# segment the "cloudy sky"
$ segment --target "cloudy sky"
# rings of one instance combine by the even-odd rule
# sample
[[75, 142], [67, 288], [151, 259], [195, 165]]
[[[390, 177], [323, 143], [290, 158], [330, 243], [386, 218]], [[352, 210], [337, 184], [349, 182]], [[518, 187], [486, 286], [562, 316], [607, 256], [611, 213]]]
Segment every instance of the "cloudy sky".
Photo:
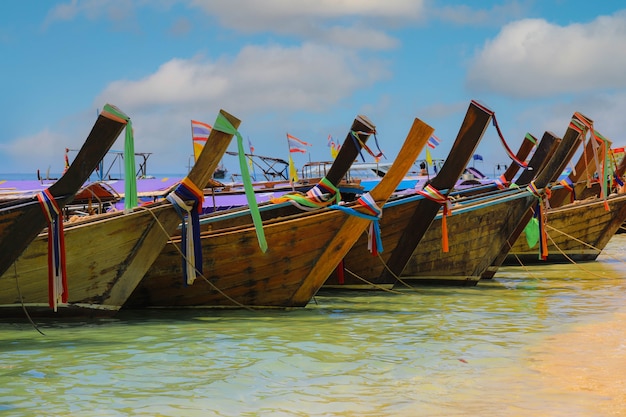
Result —
[[[212, 123], [221, 107], [243, 120], [239, 132], [255, 146], [255, 153], [280, 158], [288, 158], [286, 132], [312, 144], [309, 154], [295, 156], [296, 163], [329, 159], [328, 135], [342, 142], [356, 114], [364, 114], [376, 124], [378, 142], [390, 161], [394, 159], [415, 116], [434, 126], [442, 144], [431, 153], [437, 158], [445, 158], [472, 98], [493, 109], [509, 146], [516, 149], [527, 131], [540, 137], [546, 129], [562, 136], [573, 113], [578, 110], [594, 120], [595, 128], [619, 146], [625, 145], [626, 115], [626, 6], [622, 1], [542, 0], [493, 1], [373, 0], [66, 0], [60, 1], [4, 0], [0, 12], [1, 96], [0, 173], [34, 173], [37, 169], [61, 172], [65, 147], [79, 149], [103, 104], [112, 103], [133, 118], [136, 152], [151, 152], [148, 167], [152, 174], [185, 173], [192, 153], [190, 119]], [[494, 128], [489, 128], [477, 150], [485, 160], [476, 166], [491, 174], [496, 164], [509, 162]], [[226, 167], [236, 172], [236, 161], [226, 158]], [[123, 137], [112, 148], [123, 150]]]

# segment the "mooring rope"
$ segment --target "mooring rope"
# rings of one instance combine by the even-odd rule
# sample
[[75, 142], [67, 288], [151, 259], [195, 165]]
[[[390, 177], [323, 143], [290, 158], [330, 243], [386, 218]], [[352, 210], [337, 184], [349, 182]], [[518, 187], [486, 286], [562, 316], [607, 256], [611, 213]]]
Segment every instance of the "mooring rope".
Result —
[[[251, 311], [258, 311], [251, 306], [244, 305], [231, 297], [220, 289], [214, 284], [200, 271], [196, 270], [196, 280], [198, 277], [203, 280], [213, 289], [228, 300], [232, 302], [237, 306]], [[172, 241], [172, 237], [165, 229], [162, 224], [152, 210], [149, 209], [149, 207], [138, 207], [142, 209], [148, 210], [155, 220], [157, 224], [168, 238], [168, 240]], [[183, 252], [178, 245], [174, 245], [174, 246], [184, 260], [185, 262], [189, 262]]]
[[24, 303], [23, 296], [22, 298], [18, 277], [16, 264], [14, 261], [13, 265], [14, 269], [14, 274], [16, 285], [16, 287], [20, 301], [22, 309], [26, 317], [34, 329], [38, 331], [41, 335], [45, 335], [40, 329], [34, 322], [31, 317]]

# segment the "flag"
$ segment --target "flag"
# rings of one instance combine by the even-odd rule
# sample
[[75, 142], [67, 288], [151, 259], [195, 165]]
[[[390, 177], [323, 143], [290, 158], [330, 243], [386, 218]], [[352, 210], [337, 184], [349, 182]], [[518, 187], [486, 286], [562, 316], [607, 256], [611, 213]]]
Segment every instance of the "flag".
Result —
[[428, 165], [432, 165], [433, 161], [432, 162], [432, 157], [428, 149], [426, 149], [426, 160]]
[[250, 153], [253, 154], [255, 149], [251, 142], [249, 138], [248, 137], [248, 142]]
[[206, 123], [194, 120], [191, 120], [192, 136], [194, 155], [194, 160], [197, 160], [202, 150], [205, 145], [206, 141], [210, 134], [212, 126]]
[[65, 173], [69, 168], [70, 165], [69, 162], [68, 154], [69, 150], [68, 148], [65, 148], [65, 154], [64, 159], [65, 163], [64, 170], [63, 172]]
[[479, 160], [477, 161], [483, 161], [483, 157], [479, 154], [474, 154], [473, 156], [473, 160], [475, 161]]
[[289, 157], [289, 170], [290, 182], [297, 182], [299, 179], [297, 174], [297, 170], [295, 167], [295, 165], [291, 156], [290, 154]]
[[434, 135], [432, 135], [429, 139], [427, 144], [429, 148], [434, 149], [439, 145], [440, 141], [440, 139]]
[[298, 152], [301, 153], [305, 153], [307, 152], [305, 146], [310, 146], [312, 145], [299, 139], [287, 133], [287, 136], [289, 148], [290, 153], [294, 153]]
[[339, 152], [340, 146], [341, 145], [338, 146], [333, 140], [331, 135], [329, 135], [328, 140], [328, 145], [330, 148], [331, 157], [334, 159], [335, 159]]

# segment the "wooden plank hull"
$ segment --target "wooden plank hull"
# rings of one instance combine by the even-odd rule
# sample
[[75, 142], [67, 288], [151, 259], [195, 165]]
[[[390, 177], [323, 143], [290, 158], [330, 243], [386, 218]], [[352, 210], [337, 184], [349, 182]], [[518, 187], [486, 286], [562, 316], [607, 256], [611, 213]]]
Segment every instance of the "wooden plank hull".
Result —
[[438, 284], [475, 285], [479, 280], [483, 271], [490, 265], [500, 248], [506, 241], [517, 225], [516, 219], [520, 219], [537, 200], [535, 196], [528, 192], [521, 191], [516, 193], [477, 204], [471, 204], [466, 207], [454, 208], [451, 216], [447, 217], [447, 224], [449, 240], [449, 252], [442, 252], [442, 242], [441, 215], [438, 215], [409, 261], [402, 275], [402, 280], [414, 284]]
[[[394, 199], [385, 205], [384, 215], [380, 222], [382, 242], [384, 251], [374, 258], [369, 255], [367, 248], [367, 237], [361, 236], [340, 264], [338, 269], [332, 272], [324, 284], [325, 288], [364, 288], [371, 289], [392, 286], [401, 272], [413, 251], [434, 219], [440, 207], [440, 203], [418, 196], [411, 196]], [[439, 174], [434, 178], [432, 183], [435, 188], [447, 193], [457, 180], [481, 138], [493, 114], [487, 109], [472, 102], [469, 107], [454, 144], [446, 161]]]
[[[0, 279], [0, 317], [12, 316], [17, 312], [23, 314], [22, 307], [32, 316], [54, 316], [60, 311], [62, 315], [81, 316], [112, 315], [120, 309], [178, 227], [181, 221], [179, 213], [168, 200], [138, 208], [130, 212], [110, 213], [88, 217], [78, 222], [68, 224], [65, 229], [66, 261], [68, 288], [68, 303], [60, 305], [56, 312], [47, 305], [48, 296], [47, 277], [48, 260], [47, 251], [47, 235], [41, 233], [26, 251]], [[222, 132], [214, 127], [198, 160], [187, 177], [199, 190], [210, 178], [227, 148], [234, 134]], [[236, 129], [241, 121], [221, 110], [221, 116]]]
[[[204, 278], [199, 278], [190, 286], [184, 286], [181, 277], [181, 257], [178, 249], [178, 241], [168, 244], [128, 301], [126, 307], [131, 308], [154, 307], [274, 307], [281, 308], [304, 307], [322, 285], [338, 261], [344, 256], [369, 222], [337, 210], [323, 209], [264, 221], [264, 230], [269, 249], [264, 253], [257, 246], [255, 230], [250, 225], [241, 225], [224, 230], [220, 229], [203, 234], [202, 243]], [[371, 193], [379, 204], [384, 203], [414, 161], [432, 133], [432, 128], [416, 120], [396, 161], [385, 178]]]
[[[116, 287], [133, 285], [125, 279], [130, 274], [143, 274], [139, 264], [151, 261], [152, 253], [161, 249], [169, 237], [161, 228], [172, 231], [178, 226], [180, 219], [167, 202], [157, 208], [136, 211], [128, 214], [121, 212], [106, 216], [98, 221], [66, 226], [65, 233], [67, 277], [69, 292], [68, 306], [59, 306], [60, 315], [90, 315], [101, 316], [114, 314], [122, 305], [125, 300], [124, 293], [129, 293], [128, 289], [120, 291]], [[56, 315], [48, 305], [48, 239], [46, 234], [40, 234], [28, 247], [9, 270], [0, 277], [0, 317], [12, 316], [13, 312], [23, 315], [22, 304], [32, 316]]]
[[539, 259], [537, 246], [529, 248], [524, 234], [515, 242], [505, 262], [512, 265], [548, 262], [594, 261], [626, 219], [626, 195], [617, 195], [608, 199], [610, 210], [606, 211], [603, 200], [597, 198], [591, 201], [580, 201], [547, 211], [548, 257], [545, 261]]
[[[126, 125], [126, 120], [111, 114], [108, 110], [118, 110], [108, 104], [98, 117], [83, 146], [66, 172], [60, 179], [49, 187], [48, 191], [60, 209], [70, 202], [79, 189], [87, 180], [99, 162], [106, 154]], [[36, 197], [31, 198], [15, 200], [0, 204], [0, 274], [6, 271], [17, 258], [47, 225], [48, 221]]]

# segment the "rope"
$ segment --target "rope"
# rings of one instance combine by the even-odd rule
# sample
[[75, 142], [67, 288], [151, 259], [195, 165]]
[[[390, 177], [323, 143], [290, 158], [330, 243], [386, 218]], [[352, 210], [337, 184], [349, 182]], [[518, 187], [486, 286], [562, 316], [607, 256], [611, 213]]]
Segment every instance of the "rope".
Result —
[[[550, 240], [552, 244], [570, 263], [574, 265], [579, 269], [594, 276], [598, 277], [602, 277], [604, 276], [594, 273], [594, 272], [584, 268], [570, 257], [558, 246], [554, 240], [550, 236]], [[580, 243], [595, 249], [600, 250], [597, 248], [595, 248], [591, 245], [565, 233], [558, 230], [552, 227], [550, 228], [568, 237], [570, 237], [574, 240]]]
[[[196, 270], [196, 276], [203, 280], [214, 290], [237, 306], [251, 311], [258, 311], [251, 306], [247, 306], [239, 302], [228, 295], [221, 290], [214, 284], [200, 271]], [[161, 229], [166, 236], [167, 236], [170, 241], [171, 237], [165, 229], [160, 221], [153, 211], [148, 208], [144, 207], [139, 207], [136, 209], [141, 209], [148, 210], [153, 217], [156, 223]], [[182, 256], [185, 261], [188, 261], [180, 248], [176, 245], [173, 245], [181, 256]]]
[[14, 275], [16, 286], [22, 309], [26, 317], [33, 327], [36, 330], [42, 335], [46, 336], [34, 322], [31, 317], [24, 303], [23, 296], [22, 298], [18, 277], [16, 264], [14, 261], [13, 265], [14, 269]]
[[[539, 248], [539, 255], [540, 259], [546, 260], [548, 255], [546, 227], [547, 218], [546, 213], [549, 200], [549, 196], [544, 197], [541, 192], [536, 186], [533, 180], [526, 188], [526, 189], [538, 199], [536, 207], [532, 214], [537, 217], [539, 228], [540, 243]], [[547, 192], [547, 189], [543, 190]]]
[[345, 269], [346, 273], [347, 272], [357, 279], [368, 285], [372, 286], [373, 288], [387, 292], [396, 294], [400, 294], [400, 292], [389, 289], [382, 286], [378, 284], [372, 282], [360, 276], [348, 269]]
[[519, 166], [522, 168], [526, 168], [528, 165], [526, 162], [519, 160], [510, 148], [507, 143], [502, 133], [496, 118], [495, 112], [479, 103], [473, 100], [472, 99], [472, 103], [473, 103], [482, 109], [486, 112], [489, 113], [492, 119], [492, 123], [495, 128], [509, 158]]

